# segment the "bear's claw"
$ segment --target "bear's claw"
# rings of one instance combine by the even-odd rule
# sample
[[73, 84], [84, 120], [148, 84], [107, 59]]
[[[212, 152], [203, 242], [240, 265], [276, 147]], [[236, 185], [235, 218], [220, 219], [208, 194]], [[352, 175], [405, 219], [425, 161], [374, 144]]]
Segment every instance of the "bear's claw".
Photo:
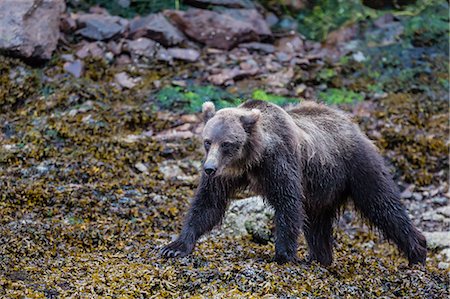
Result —
[[181, 241], [177, 240], [165, 246], [160, 250], [159, 254], [161, 257], [170, 258], [184, 257], [188, 255], [192, 250], [189, 245]]

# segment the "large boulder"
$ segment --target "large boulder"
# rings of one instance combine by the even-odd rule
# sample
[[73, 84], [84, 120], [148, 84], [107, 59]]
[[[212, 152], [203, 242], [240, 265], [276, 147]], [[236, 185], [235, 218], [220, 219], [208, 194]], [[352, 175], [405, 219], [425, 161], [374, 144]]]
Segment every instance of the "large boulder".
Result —
[[184, 33], [193, 39], [210, 47], [229, 50], [238, 44], [244, 42], [258, 41], [263, 38], [272, 34], [263, 17], [255, 9], [225, 9], [219, 12], [192, 8], [184, 12], [171, 10], [164, 12]]
[[27, 0], [0, 0], [0, 50], [25, 58], [30, 59], [46, 60], [50, 59], [53, 52], [56, 48], [60, 34], [59, 29], [60, 15], [65, 9], [65, 4], [64, 0], [45, 0], [41, 1]]
[[156, 14], [151, 14], [143, 18], [139, 17], [135, 19], [130, 22], [130, 28], [129, 33], [131, 37], [135, 39], [140, 37], [144, 37], [152, 39], [160, 43], [165, 46], [172, 46], [177, 45], [186, 40], [185, 36], [160, 13]]

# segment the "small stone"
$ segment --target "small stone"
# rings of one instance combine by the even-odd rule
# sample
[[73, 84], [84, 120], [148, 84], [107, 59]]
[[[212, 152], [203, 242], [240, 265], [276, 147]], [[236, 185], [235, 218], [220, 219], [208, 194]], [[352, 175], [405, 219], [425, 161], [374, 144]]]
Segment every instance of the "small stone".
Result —
[[181, 121], [184, 123], [198, 123], [200, 121], [198, 117], [194, 114], [185, 114], [181, 116]]
[[447, 206], [443, 207], [436, 209], [436, 213], [437, 212], [447, 217], [450, 217], [450, 206]]
[[431, 199], [432, 203], [433, 203], [444, 206], [444, 205], [448, 204], [448, 198], [444, 197], [435, 197]]
[[74, 60], [74, 55], [72, 54], [64, 54], [60, 56], [62, 57], [61, 58], [67, 62], [73, 62]]
[[165, 179], [176, 179], [180, 176], [184, 176], [184, 173], [178, 165], [176, 161], [167, 160], [159, 165], [158, 166], [159, 171], [164, 175]]
[[428, 211], [422, 215], [422, 219], [428, 221], [442, 221], [446, 218], [442, 215], [441, 215], [434, 211]]
[[149, 58], [153, 57], [155, 53], [157, 43], [154, 41], [150, 39], [142, 37], [132, 41], [127, 41], [128, 49], [131, 53], [132, 54], [142, 56]]
[[442, 250], [440, 254], [441, 255], [448, 261], [450, 262], [450, 248], [446, 248]]
[[184, 60], [192, 62], [197, 61], [200, 56], [200, 54], [197, 50], [193, 49], [174, 48], [171, 48], [167, 49], [168, 53], [175, 59]]
[[407, 189], [401, 193], [401, 198], [406, 199], [408, 199], [412, 197], [412, 192], [408, 189]]
[[133, 79], [129, 77], [127, 73], [123, 72], [114, 74], [115, 80], [120, 86], [130, 89], [131, 89], [136, 85]]
[[417, 192], [413, 192], [412, 195], [413, 199], [417, 201], [421, 201], [423, 199], [423, 195], [422, 194]]
[[64, 63], [63, 67], [65, 71], [73, 75], [74, 77], [79, 78], [81, 75], [82, 74], [84, 65], [82, 61], [78, 59], [72, 62], [68, 62]]
[[149, 173], [147, 166], [141, 162], [139, 162], [135, 164], [135, 167], [141, 172], [147, 174]]
[[423, 235], [426, 237], [429, 249], [430, 248], [446, 248], [450, 247], [450, 231], [444, 231], [442, 232], [423, 232]]
[[438, 268], [442, 270], [448, 269], [450, 267], [450, 263], [444, 262], [439, 262], [438, 264]]

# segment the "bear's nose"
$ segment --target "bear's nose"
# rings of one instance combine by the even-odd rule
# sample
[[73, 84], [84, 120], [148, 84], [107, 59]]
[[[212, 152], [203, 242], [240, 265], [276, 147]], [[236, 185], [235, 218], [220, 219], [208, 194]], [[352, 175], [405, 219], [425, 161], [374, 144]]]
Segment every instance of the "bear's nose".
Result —
[[211, 175], [214, 174], [217, 169], [216, 165], [214, 164], [217, 164], [212, 162], [214, 161], [206, 161], [204, 165], [204, 170], [207, 175]]
[[207, 175], [211, 175], [215, 173], [216, 169], [215, 167], [210, 166], [206, 166], [205, 165], [204, 170]]

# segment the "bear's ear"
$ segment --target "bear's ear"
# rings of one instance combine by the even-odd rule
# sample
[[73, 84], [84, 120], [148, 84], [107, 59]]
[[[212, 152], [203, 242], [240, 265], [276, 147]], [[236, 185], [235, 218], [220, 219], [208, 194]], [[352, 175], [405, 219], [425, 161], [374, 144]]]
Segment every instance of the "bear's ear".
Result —
[[245, 114], [240, 117], [240, 120], [245, 130], [248, 132], [252, 129], [259, 119], [261, 114], [261, 111], [257, 109], [252, 109], [249, 113]]
[[203, 120], [205, 124], [210, 118], [212, 118], [215, 114], [215, 107], [213, 102], [208, 101], [202, 104], [202, 110]]

